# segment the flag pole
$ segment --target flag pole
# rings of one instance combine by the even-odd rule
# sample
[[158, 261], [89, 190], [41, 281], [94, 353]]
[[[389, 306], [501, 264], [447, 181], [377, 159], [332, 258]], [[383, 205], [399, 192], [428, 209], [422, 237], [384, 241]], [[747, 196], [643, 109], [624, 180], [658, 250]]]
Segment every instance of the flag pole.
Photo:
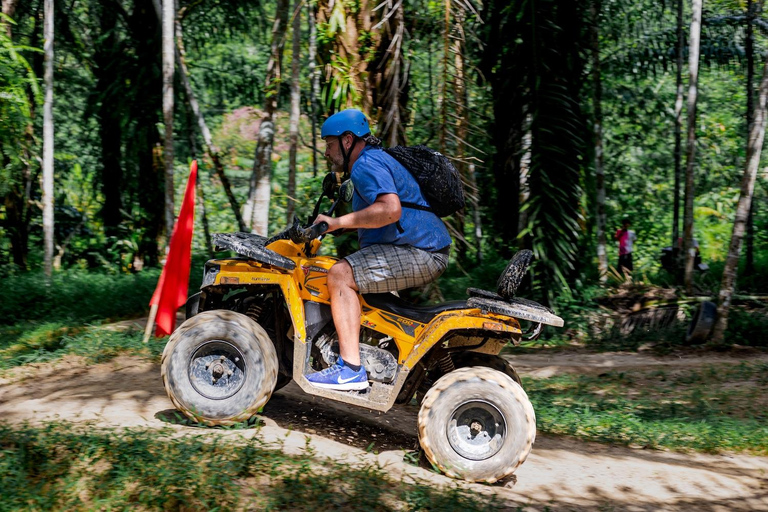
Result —
[[197, 161], [193, 160], [190, 167], [190, 173], [180, 212], [175, 224], [170, 240], [166, 260], [153, 295], [149, 303], [151, 307], [143, 343], [147, 343], [153, 328], [156, 324], [155, 336], [170, 335], [174, 331], [177, 310], [187, 302], [188, 283], [191, 259], [191, 250], [194, 227], [194, 216], [197, 169]]
[[157, 304], [150, 305], [151, 306], [145, 330], [143, 341], [144, 344], [147, 344], [152, 332], [157, 314], [159, 305]]

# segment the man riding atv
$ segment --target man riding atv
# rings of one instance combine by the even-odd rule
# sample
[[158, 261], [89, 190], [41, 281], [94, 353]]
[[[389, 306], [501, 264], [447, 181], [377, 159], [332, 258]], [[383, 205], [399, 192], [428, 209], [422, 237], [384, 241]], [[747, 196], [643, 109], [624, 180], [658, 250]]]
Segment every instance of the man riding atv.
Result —
[[394, 158], [381, 149], [381, 142], [372, 135], [365, 115], [357, 109], [348, 109], [329, 117], [322, 126], [321, 136], [326, 142], [325, 156], [335, 171], [349, 176], [355, 188], [352, 204], [353, 212], [339, 217], [319, 215], [314, 223], [326, 222], [328, 231], [357, 229], [361, 250], [335, 263], [327, 275], [333, 321], [337, 330], [341, 356], [337, 363], [324, 370], [307, 376], [309, 382], [318, 387], [341, 390], [365, 390], [368, 386], [368, 377], [365, 368], [361, 365], [359, 344], [361, 317], [360, 293], [386, 293], [424, 285], [437, 279], [447, 267], [451, 238], [443, 222], [432, 212], [402, 205], [406, 203], [429, 208], [414, 177]]
[[[448, 475], [472, 481], [495, 482], [510, 476], [529, 454], [536, 435], [535, 413], [515, 370], [501, 352], [537, 338], [545, 325], [563, 327], [563, 320], [546, 307], [515, 295], [533, 259], [532, 251], [522, 250], [515, 254], [497, 280], [495, 291], [469, 287], [466, 299], [415, 307], [389, 291], [427, 284], [445, 270], [451, 239], [437, 215], [454, 213], [463, 202], [450, 173], [441, 173], [444, 156], [418, 145], [404, 150], [417, 152], [416, 158], [404, 158], [397, 148], [380, 149], [362, 113], [350, 109], [330, 117], [321, 130], [328, 146], [325, 154], [337, 169], [323, 180], [322, 192], [306, 225], [295, 218], [293, 224], [269, 238], [251, 233], [217, 233], [212, 238], [217, 251], [229, 253], [205, 262], [201, 287], [187, 302], [187, 319], [171, 336], [161, 358], [161, 376], [171, 402], [190, 419], [206, 425], [232, 425], [250, 419], [268, 403], [273, 393], [292, 382], [308, 395], [384, 413], [397, 405], [418, 404], [417, 433], [425, 458]], [[343, 259], [318, 254], [327, 231], [357, 228], [362, 250]], [[353, 213], [332, 219], [339, 204], [352, 202]], [[319, 216], [324, 200], [331, 200], [330, 208]]]

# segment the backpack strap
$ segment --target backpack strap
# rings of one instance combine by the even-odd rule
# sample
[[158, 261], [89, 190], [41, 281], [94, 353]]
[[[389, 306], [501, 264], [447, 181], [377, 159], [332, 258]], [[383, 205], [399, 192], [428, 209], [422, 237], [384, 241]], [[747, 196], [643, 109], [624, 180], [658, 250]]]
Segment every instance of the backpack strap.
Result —
[[[429, 207], [410, 202], [406, 202], [400, 201], [401, 207], [403, 207], [430, 212], [434, 211]], [[400, 234], [405, 233], [398, 219], [396, 226]]]
[[403, 207], [420, 210], [422, 211], [433, 212], [432, 208], [430, 207], [420, 205], [415, 203], [409, 202], [405, 202], [401, 201], [400, 203], [402, 208]]

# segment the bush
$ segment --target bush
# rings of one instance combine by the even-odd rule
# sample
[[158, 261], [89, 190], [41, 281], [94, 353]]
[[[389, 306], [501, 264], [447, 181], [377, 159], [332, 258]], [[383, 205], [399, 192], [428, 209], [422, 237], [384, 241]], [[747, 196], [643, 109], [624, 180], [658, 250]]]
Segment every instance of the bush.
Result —
[[70, 269], [54, 273], [50, 285], [46, 284], [46, 280], [43, 272], [33, 272], [4, 277], [4, 299], [0, 304], [0, 324], [10, 325], [25, 320], [34, 321], [86, 322], [101, 319], [116, 319], [133, 317], [146, 313], [149, 308], [148, 304], [159, 277], [159, 269], [149, 269], [139, 273], [111, 275], [100, 272]]
[[725, 341], [729, 344], [736, 344], [745, 346], [760, 347], [768, 347], [768, 330], [765, 329], [768, 324], [768, 308], [756, 309], [745, 307], [732, 307], [729, 312], [728, 319], [728, 326], [725, 335]]

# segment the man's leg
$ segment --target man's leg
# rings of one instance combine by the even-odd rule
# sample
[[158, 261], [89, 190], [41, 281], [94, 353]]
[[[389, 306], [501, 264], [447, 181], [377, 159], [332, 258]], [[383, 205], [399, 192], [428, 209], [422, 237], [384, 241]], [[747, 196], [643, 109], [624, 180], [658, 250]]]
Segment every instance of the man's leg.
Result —
[[339, 339], [340, 355], [345, 362], [355, 366], [360, 365], [359, 343], [361, 312], [358, 291], [365, 293], [382, 293], [420, 286], [436, 279], [444, 270], [449, 256], [441, 254], [431, 254], [408, 246], [400, 247], [384, 244], [366, 247], [336, 263], [329, 271], [328, 282], [333, 319]]
[[360, 365], [359, 339], [361, 316], [361, 308], [357, 292], [358, 288], [355, 282], [352, 268], [346, 260], [339, 260], [330, 270], [328, 276], [328, 284], [331, 301], [332, 314], [339, 340], [340, 354], [345, 362], [354, 365]]
[[358, 287], [355, 282], [352, 268], [347, 261], [342, 260], [336, 263], [330, 270], [328, 276], [328, 285], [331, 298], [331, 309], [339, 340], [341, 358], [345, 363], [339, 362], [319, 372], [312, 373], [306, 376], [307, 380], [314, 386], [327, 389], [340, 390], [352, 390], [361, 391], [367, 389], [369, 385], [367, 373], [360, 363], [359, 344], [359, 336], [361, 316], [361, 309], [357, 293]]

